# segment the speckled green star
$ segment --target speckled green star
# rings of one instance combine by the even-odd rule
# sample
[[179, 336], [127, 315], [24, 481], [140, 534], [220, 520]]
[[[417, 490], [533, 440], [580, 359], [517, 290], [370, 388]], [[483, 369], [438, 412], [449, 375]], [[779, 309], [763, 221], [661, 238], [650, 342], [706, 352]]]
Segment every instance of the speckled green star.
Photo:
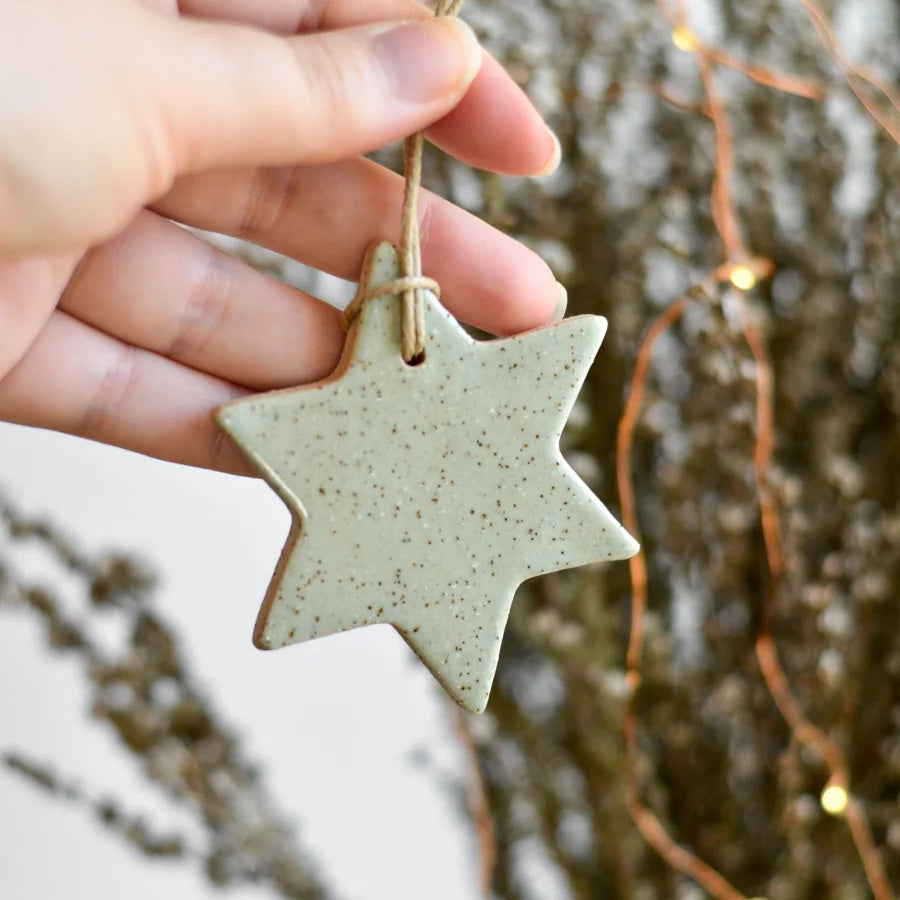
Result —
[[[293, 525], [258, 618], [254, 641], [267, 650], [373, 623], [391, 623], [451, 695], [467, 710], [485, 709], [514, 592], [526, 578], [592, 562], [627, 558], [638, 546], [561, 457], [559, 436], [607, 327], [602, 317], [580, 316], [517, 337], [475, 342], [438, 303], [426, 295], [426, 360], [411, 367], [400, 357], [400, 298], [387, 296], [365, 302], [352, 327], [341, 363], [328, 379], [314, 384], [243, 399], [219, 409], [216, 419], [292, 511]], [[397, 259], [390, 245], [380, 244], [371, 255], [364, 286], [368, 291], [397, 277]]]

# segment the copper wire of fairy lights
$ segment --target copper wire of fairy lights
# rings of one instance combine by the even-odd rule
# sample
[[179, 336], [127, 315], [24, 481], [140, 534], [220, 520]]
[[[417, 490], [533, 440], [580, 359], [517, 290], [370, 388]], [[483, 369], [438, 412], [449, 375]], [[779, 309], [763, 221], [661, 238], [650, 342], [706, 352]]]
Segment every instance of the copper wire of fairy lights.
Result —
[[[625, 408], [617, 432], [616, 471], [625, 528], [639, 538], [631, 464], [634, 431], [644, 397], [652, 352], [657, 339], [679, 320], [693, 294], [709, 299], [716, 284], [727, 280], [740, 291], [747, 292], [773, 271], [772, 261], [752, 255], [743, 245], [737, 208], [732, 191], [734, 134], [728, 114], [715, 86], [715, 69], [721, 65], [733, 68], [765, 86], [817, 100], [825, 96], [819, 85], [806, 79], [777, 74], [761, 67], [741, 62], [722, 51], [704, 45], [688, 27], [684, 0], [679, 0], [675, 14], [657, 0], [672, 29], [672, 39], [678, 48], [695, 56], [705, 96], [702, 112], [712, 121], [715, 138], [715, 166], [712, 193], [712, 216], [727, 260], [687, 294], [674, 301], [650, 326], [639, 348]], [[845, 820], [875, 900], [890, 900], [894, 897], [861, 800], [851, 793], [846, 757], [838, 744], [804, 716], [781, 663], [772, 631], [783, 574], [783, 557], [778, 507], [768, 484], [774, 440], [774, 375], [763, 334], [746, 297], [741, 297], [741, 331], [755, 363], [755, 439], [753, 459], [760, 519], [769, 574], [755, 646], [756, 658], [767, 689], [796, 741], [814, 751], [828, 769], [829, 777], [821, 798], [824, 810]], [[627, 803], [634, 822], [646, 840], [670, 866], [695, 880], [717, 900], [748, 900], [714, 868], [675, 841], [653, 811], [642, 801], [637, 772], [638, 726], [635, 702], [642, 675], [643, 630], [649, 580], [643, 549], [629, 561], [632, 588], [630, 629], [625, 671], [629, 688], [622, 721], [626, 757], [625, 768]], [[900, 101], [894, 91], [841, 55], [828, 20], [815, 0], [801, 0], [821, 42], [872, 119], [894, 140], [900, 142]], [[890, 110], [869, 95], [866, 84], [889, 100]]]

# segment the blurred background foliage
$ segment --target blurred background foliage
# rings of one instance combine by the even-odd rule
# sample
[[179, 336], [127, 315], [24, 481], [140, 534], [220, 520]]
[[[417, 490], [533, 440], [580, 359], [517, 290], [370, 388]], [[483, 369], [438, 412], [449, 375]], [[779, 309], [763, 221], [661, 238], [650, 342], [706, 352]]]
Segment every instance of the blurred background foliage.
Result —
[[[889, 0], [697, 1], [687, 12], [642, 0], [472, 0], [463, 13], [544, 112], [564, 145], [561, 170], [545, 181], [501, 178], [468, 169], [432, 151], [427, 155], [425, 184], [535, 247], [569, 289], [569, 311], [606, 314], [611, 329], [563, 439], [574, 467], [618, 515], [615, 439], [627, 397], [636, 400], [618, 477], [632, 476], [644, 564], [586, 568], [527, 583], [515, 604], [490, 705], [484, 717], [460, 717], [460, 731], [475, 764], [469, 802], [490, 895], [503, 899], [765, 897], [771, 900], [888, 898], [900, 880], [900, 375], [900, 91], [900, 9]], [[172, 796], [196, 803], [211, 840], [201, 851], [174, 835], [159, 835], [114, 803], [93, 801], [22, 756], [8, 755], [5, 763], [43, 788], [86, 803], [102, 820], [150, 855], [198, 856], [214, 883], [254, 880], [291, 899], [329, 896], [236, 740], [192, 682], [170, 627], [152, 613], [149, 576], [125, 558], [85, 559], [47, 525], [3, 510], [12, 538], [39, 542], [78, 578], [94, 616], [126, 616], [128, 637], [117, 653], [100, 652], [47, 591], [22, 584], [0, 560], [0, 605], [29, 609], [45, 623], [47, 639], [62, 651], [82, 654], [95, 694], [94, 709]], [[326, 296], [334, 281], [253, 247], [229, 245], [261, 267]], [[761, 638], [773, 641], [787, 689], [803, 719], [782, 716], [759, 666]], [[642, 652], [626, 671], [626, 651], [638, 608], [632, 578], [647, 573]], [[652, 347], [645, 346], [646, 378], [635, 378], [644, 336], [662, 313], [670, 317]], [[829, 816], [819, 800], [827, 785], [847, 789], [848, 807]], [[776, 544], [761, 526], [761, 503], [776, 518]], [[774, 427], [765, 422], [768, 377]], [[391, 147], [379, 157], [396, 166], [399, 154]]]

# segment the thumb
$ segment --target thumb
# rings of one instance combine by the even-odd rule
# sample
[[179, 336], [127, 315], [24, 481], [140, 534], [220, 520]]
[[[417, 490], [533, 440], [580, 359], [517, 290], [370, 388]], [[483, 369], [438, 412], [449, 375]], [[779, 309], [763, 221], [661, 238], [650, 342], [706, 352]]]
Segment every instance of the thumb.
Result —
[[172, 146], [174, 170], [180, 175], [220, 166], [319, 163], [353, 156], [406, 136], [441, 118], [456, 105], [481, 67], [482, 53], [472, 30], [457, 18], [441, 17], [422, 21], [391, 23], [285, 38], [241, 26], [185, 20], [171, 20], [171, 36], [159, 82], [159, 113]]

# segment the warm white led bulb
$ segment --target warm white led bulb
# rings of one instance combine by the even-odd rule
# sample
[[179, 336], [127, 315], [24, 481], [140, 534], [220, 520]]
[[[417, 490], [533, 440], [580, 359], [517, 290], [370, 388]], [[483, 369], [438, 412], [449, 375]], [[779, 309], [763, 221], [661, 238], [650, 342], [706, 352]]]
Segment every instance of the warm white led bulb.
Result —
[[848, 805], [849, 799], [849, 795], [845, 788], [839, 785], [828, 785], [822, 792], [820, 799], [821, 807], [829, 814], [835, 816], [842, 815]]
[[698, 46], [697, 39], [691, 30], [685, 26], [679, 26], [672, 32], [672, 40], [676, 47], [681, 50], [687, 52], [692, 52], [696, 50]]
[[747, 291], [753, 288], [757, 282], [757, 278], [752, 269], [745, 265], [737, 265], [732, 268], [729, 274], [729, 279], [734, 286], [740, 290]]

